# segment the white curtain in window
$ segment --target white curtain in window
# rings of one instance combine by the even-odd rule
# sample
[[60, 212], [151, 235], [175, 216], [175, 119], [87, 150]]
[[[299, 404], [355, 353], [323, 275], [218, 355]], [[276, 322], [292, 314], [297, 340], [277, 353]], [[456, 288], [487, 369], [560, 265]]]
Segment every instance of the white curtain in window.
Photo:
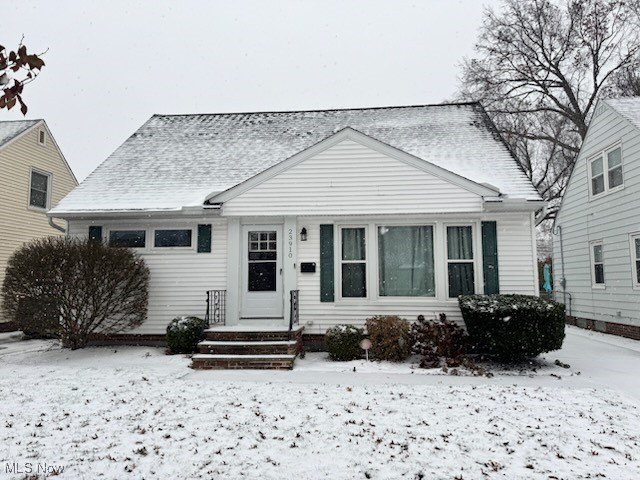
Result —
[[342, 259], [347, 261], [352, 260], [365, 260], [365, 228], [342, 228]]
[[460, 260], [473, 259], [473, 255], [472, 228], [469, 226], [454, 226], [452, 227], [447, 227], [448, 258], [451, 260]]
[[434, 258], [433, 249], [433, 230], [431, 226], [391, 226], [378, 228], [379, 278], [379, 291], [381, 296], [435, 296]]

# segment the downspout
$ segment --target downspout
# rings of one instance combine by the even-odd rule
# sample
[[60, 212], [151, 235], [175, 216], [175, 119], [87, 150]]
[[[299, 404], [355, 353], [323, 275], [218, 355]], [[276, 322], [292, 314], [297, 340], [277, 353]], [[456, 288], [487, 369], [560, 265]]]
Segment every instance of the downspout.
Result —
[[53, 228], [61, 232], [66, 234], [67, 232], [66, 228], [63, 227], [59, 225], [54, 222], [52, 217], [48, 217], [48, 224]]
[[558, 225], [553, 228], [552, 233], [559, 237], [560, 251], [561, 275], [560, 285], [561, 285], [563, 293], [563, 302], [566, 306], [566, 295], [567, 297], [566, 288], [565, 266], [564, 263], [563, 242], [562, 235], [562, 227]]

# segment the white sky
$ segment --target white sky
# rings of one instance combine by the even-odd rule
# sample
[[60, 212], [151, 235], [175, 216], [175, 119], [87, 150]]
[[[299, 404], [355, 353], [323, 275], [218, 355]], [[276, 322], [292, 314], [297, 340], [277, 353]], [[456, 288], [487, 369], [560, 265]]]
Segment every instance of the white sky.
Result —
[[[154, 113], [202, 113], [354, 107], [438, 103], [454, 95], [462, 57], [470, 55], [481, 20], [483, 5], [498, 5], [497, 0], [335, 1], [122, 1], [4, 1], [2, 12], [2, 37], [0, 43], [9, 48], [16, 47], [23, 33], [29, 49], [37, 52], [49, 49], [44, 58], [46, 65], [40, 77], [25, 90], [29, 118], [44, 118], [80, 181]], [[0, 111], [0, 120], [23, 118], [17, 111]]]

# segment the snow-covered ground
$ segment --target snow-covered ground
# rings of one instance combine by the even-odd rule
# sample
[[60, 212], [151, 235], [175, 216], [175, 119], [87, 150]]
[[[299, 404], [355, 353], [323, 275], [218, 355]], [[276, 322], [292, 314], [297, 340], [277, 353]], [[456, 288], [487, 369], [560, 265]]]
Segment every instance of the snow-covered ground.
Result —
[[[0, 478], [24, 478], [29, 463], [36, 474], [37, 464], [65, 468], [57, 478], [278, 478], [384, 479], [393, 478], [453, 479], [500, 478], [518, 479], [589, 478], [637, 479], [640, 475], [640, 343], [570, 328], [564, 349], [547, 355], [533, 366], [519, 371], [495, 371], [495, 377], [449, 376], [437, 371], [414, 370], [409, 366], [359, 362], [329, 363], [319, 354], [310, 354], [291, 372], [264, 372], [190, 371], [187, 357], [163, 355], [159, 348], [93, 348], [72, 352], [42, 341], [0, 343]], [[557, 359], [572, 366], [565, 368], [552, 364]]]

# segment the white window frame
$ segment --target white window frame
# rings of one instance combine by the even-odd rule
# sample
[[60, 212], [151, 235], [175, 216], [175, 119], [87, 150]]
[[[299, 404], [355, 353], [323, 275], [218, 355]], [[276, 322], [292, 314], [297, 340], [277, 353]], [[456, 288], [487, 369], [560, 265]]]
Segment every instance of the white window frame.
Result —
[[[620, 141], [599, 152], [595, 155], [589, 158], [588, 163], [588, 188], [590, 200], [595, 200], [624, 189], [625, 182], [624, 179], [624, 164], [622, 152], [622, 145]], [[609, 176], [608, 153], [618, 148], [620, 149], [621, 155], [621, 162], [620, 167], [622, 170], [622, 184], [611, 188], [609, 185]], [[592, 182], [593, 178], [592, 171], [592, 163], [600, 159], [602, 160], [603, 169], [604, 191], [594, 195]]]
[[[151, 245], [149, 246], [149, 250], [154, 252], [175, 251], [195, 251], [197, 248], [197, 228], [185, 226], [161, 226], [149, 228], [147, 235], [151, 240]], [[159, 230], [187, 230], [191, 231], [191, 245], [187, 247], [178, 246], [170, 247], [157, 247], [155, 244], [155, 233]]]
[[114, 231], [145, 231], [145, 247], [127, 247], [132, 249], [141, 252], [150, 250], [149, 245], [149, 237], [150, 239], [149, 231], [150, 229], [146, 227], [125, 226], [111, 226], [106, 228], [106, 241], [107, 245], [110, 245], [110, 233]]
[[[606, 272], [605, 261], [604, 257], [605, 253], [604, 244], [602, 240], [597, 240], [589, 242], [590, 264], [591, 276], [592, 282], [592, 289], [606, 289]], [[594, 247], [597, 246], [601, 246], [602, 252], [602, 261], [597, 263], [603, 265], [603, 283], [596, 283], [596, 279], [595, 268], [596, 264], [595, 260]]]
[[[354, 302], [356, 303], [371, 299], [370, 276], [371, 269], [370, 238], [370, 224], [341, 224], [337, 226], [337, 232], [338, 242], [334, 242], [334, 258], [336, 259], [337, 269], [335, 267], [337, 280], [337, 298], [341, 301], [347, 303]], [[363, 297], [342, 297], [342, 263], [365, 263], [365, 285], [366, 295]], [[361, 228], [365, 230], [365, 260], [342, 260], [342, 229]]]
[[[38, 129], [37, 137], [37, 141], [39, 145], [44, 146], [42, 147], [46, 146], [47, 142], [46, 137], [47, 139], [46, 130], [43, 128], [39, 128], [41, 129]], [[41, 142], [41, 136], [43, 140]]]
[[[449, 292], [450, 290], [448, 268], [450, 263], [473, 263], [474, 273], [474, 294], [480, 294], [484, 292], [481, 280], [482, 280], [479, 276], [479, 259], [480, 257], [478, 249], [478, 240], [477, 233], [478, 231], [477, 224], [473, 222], [448, 222], [443, 224], [444, 260], [445, 271], [444, 272], [446, 289], [444, 293], [445, 298], [449, 301], [457, 301], [457, 297], [450, 297]], [[472, 235], [472, 245], [473, 259], [469, 260], [459, 260], [455, 259], [451, 260], [448, 257], [448, 246], [447, 227], [467, 227], [471, 227]]]
[[634, 290], [640, 290], [640, 280], [638, 277], [636, 263], [638, 261], [640, 261], [640, 257], [636, 257], [636, 253], [635, 242], [636, 239], [640, 240], [640, 232], [636, 232], [629, 234], [630, 254], [632, 273], [632, 285]]
[[[432, 222], [419, 222], [413, 221], [409, 223], [391, 222], [380, 222], [374, 224], [375, 241], [374, 242], [374, 257], [371, 263], [375, 273], [375, 296], [376, 300], [385, 301], [402, 301], [425, 302], [438, 300], [439, 293], [438, 282], [439, 269], [438, 262], [437, 237], [437, 232], [436, 223]], [[380, 295], [380, 277], [379, 254], [378, 233], [380, 227], [431, 227], [432, 231], [434, 272], [434, 295], [430, 296], [404, 296]]]
[[[34, 210], [40, 212], [45, 212], [50, 209], [51, 201], [51, 193], [53, 182], [53, 174], [35, 167], [31, 167], [29, 173], [29, 188], [27, 194], [27, 205], [29, 209]], [[31, 205], [31, 200], [32, 178], [34, 172], [38, 174], [43, 175], [47, 177], [46, 207], [44, 208], [37, 206]]]

